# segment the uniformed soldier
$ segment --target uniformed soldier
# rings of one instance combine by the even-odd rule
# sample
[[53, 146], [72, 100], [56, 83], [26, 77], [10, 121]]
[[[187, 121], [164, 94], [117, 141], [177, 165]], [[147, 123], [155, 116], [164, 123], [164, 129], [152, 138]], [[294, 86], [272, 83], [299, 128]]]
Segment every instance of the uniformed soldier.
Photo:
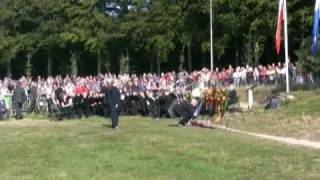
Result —
[[105, 93], [105, 94], [109, 108], [112, 121], [112, 128], [114, 129], [118, 128], [118, 113], [120, 101], [120, 92], [118, 88], [114, 86], [112, 81], [108, 82], [108, 87]]
[[13, 100], [16, 113], [16, 118], [17, 120], [22, 119], [23, 119], [22, 110], [24, 102], [25, 104], [26, 99], [26, 95], [25, 91], [21, 86], [21, 82], [18, 82], [16, 87], [13, 93]]
[[35, 82], [32, 82], [31, 84], [31, 88], [29, 90], [30, 98], [30, 102], [29, 113], [31, 113], [35, 111], [35, 107], [37, 98], [37, 86]]
[[81, 118], [82, 118], [83, 112], [82, 103], [83, 105], [83, 98], [82, 94], [78, 93], [77, 92], [73, 100], [74, 102], [74, 108], [76, 116], [76, 117]]
[[177, 126], [186, 126], [190, 120], [192, 120], [194, 117], [194, 106], [191, 104], [187, 102], [184, 101], [179, 103], [173, 109], [175, 113], [176, 113], [178, 117], [181, 117], [181, 119], [178, 123]]

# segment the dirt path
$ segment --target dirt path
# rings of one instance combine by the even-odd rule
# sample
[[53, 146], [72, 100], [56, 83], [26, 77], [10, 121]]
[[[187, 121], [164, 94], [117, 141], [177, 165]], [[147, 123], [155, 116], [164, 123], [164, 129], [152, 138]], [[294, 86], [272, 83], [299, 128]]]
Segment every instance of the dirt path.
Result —
[[234, 129], [224, 126], [213, 125], [214, 128], [222, 129], [227, 131], [244, 134], [247, 135], [257, 137], [262, 139], [266, 139], [279, 142], [282, 143], [291, 145], [302, 146], [320, 150], [320, 142], [304, 140], [301, 140], [293, 138], [287, 137], [275, 136], [263, 134], [249, 132], [240, 130]]

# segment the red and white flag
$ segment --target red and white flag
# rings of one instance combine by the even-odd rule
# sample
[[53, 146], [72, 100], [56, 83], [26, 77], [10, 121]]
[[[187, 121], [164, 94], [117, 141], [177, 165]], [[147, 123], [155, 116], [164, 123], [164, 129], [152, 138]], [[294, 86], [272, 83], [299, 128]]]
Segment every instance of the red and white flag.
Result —
[[276, 37], [276, 49], [278, 55], [280, 53], [281, 39], [281, 35], [282, 25], [284, 18], [284, 0], [279, 0], [278, 18], [277, 24]]

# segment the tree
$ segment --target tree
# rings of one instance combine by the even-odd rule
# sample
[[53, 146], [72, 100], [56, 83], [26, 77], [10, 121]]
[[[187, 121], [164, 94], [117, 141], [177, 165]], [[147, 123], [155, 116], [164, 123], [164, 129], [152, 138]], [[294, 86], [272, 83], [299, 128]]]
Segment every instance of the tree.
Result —
[[[83, 28], [86, 32], [86, 36], [85, 47], [88, 50], [93, 53], [96, 53], [98, 58], [97, 69], [97, 73], [99, 74], [101, 73], [102, 53], [103, 52], [109, 52], [108, 48], [110, 45], [111, 47], [113, 42], [118, 41], [121, 37], [122, 39], [123, 35], [121, 31], [120, 33], [120, 27], [118, 23], [114, 21], [111, 17], [106, 16], [101, 12], [96, 9], [92, 12], [87, 14], [87, 22], [88, 23], [84, 24]], [[90, 6], [93, 10], [96, 3], [91, 3]]]
[[70, 50], [71, 57], [70, 58], [70, 71], [69, 71], [71, 76], [78, 76], [78, 62], [80, 58], [80, 54], [84, 48], [84, 44], [87, 38], [86, 35], [87, 35], [86, 31], [83, 27], [87, 26], [88, 20], [87, 16], [92, 10], [88, 4], [81, 1], [64, 1], [62, 5], [63, 15], [66, 19], [66, 21], [63, 25], [63, 31], [59, 34], [62, 42], [62, 47]]
[[158, 1], [154, 2], [147, 19], [145, 28], [148, 32], [149, 37], [146, 43], [146, 49], [151, 53], [155, 54], [157, 65], [157, 72], [159, 75], [161, 70], [160, 65], [161, 61], [164, 62], [168, 60], [168, 56], [172, 50], [174, 50], [175, 46], [174, 42], [175, 32], [176, 14], [177, 6], [172, 6], [167, 0]]
[[[36, 31], [42, 19], [39, 8], [35, 4], [38, 0], [15, 0], [11, 1], [7, 0], [1, 5], [1, 10], [3, 13], [0, 20], [0, 27], [3, 31], [2, 35], [5, 35], [4, 44], [3, 48], [6, 48], [4, 54], [7, 63], [8, 63], [7, 67], [8, 75], [11, 76], [11, 60], [15, 57], [18, 52], [24, 52], [26, 55], [31, 53], [32, 54], [37, 51], [36, 45], [39, 41], [39, 37]], [[31, 76], [31, 65], [30, 58], [28, 58], [26, 65], [28, 65], [26, 73]]]
[[318, 52], [315, 56], [310, 53], [311, 51], [310, 45], [312, 41], [311, 42], [311, 38], [306, 38], [308, 39], [304, 39], [301, 43], [301, 47], [297, 50], [295, 52], [298, 58], [298, 61], [297, 66], [300, 71], [306, 73], [312, 72], [313, 73], [320, 74], [320, 56]]
[[38, 29], [37, 28], [37, 33], [39, 34], [41, 41], [37, 44], [37, 48], [40, 49], [47, 51], [47, 73], [48, 77], [53, 75], [52, 69], [53, 63], [53, 53], [54, 49], [60, 46], [61, 46], [62, 40], [60, 39], [60, 35], [63, 31], [63, 25], [65, 22], [63, 19], [63, 10], [61, 5], [63, 5], [63, 0], [57, 0], [53, 1], [47, 0], [39, 0], [37, 3], [38, 8], [42, 10], [41, 11], [42, 20]]
[[[109, 64], [112, 71], [118, 73], [119, 60], [121, 69], [125, 72], [146, 72], [146, 67], [141, 65], [149, 61], [151, 71], [155, 63], [159, 74], [161, 65], [167, 65], [165, 70], [183, 70], [188, 63], [188, 70], [206, 66], [208, 62], [210, 29], [209, 14], [209, 0], [159, 0], [155, 1], [135, 0], [130, 1], [124, 0], [113, 0], [119, 7], [116, 15], [112, 15], [106, 7], [107, 0], [57, 0], [53, 1], [47, 0], [1, 0], [0, 5], [0, 49], [1, 63], [7, 65], [8, 76], [11, 74], [11, 61], [17, 62], [18, 66], [29, 65], [46, 60], [47, 74], [52, 75], [53, 64], [59, 61], [64, 66], [73, 65], [65, 70], [77, 75], [77, 67], [81, 68], [81, 73], [87, 73], [82, 65], [87, 62], [79, 60], [85, 57], [88, 62], [97, 61], [97, 73], [102, 73], [102, 63]], [[276, 55], [274, 47], [276, 23], [278, 8], [277, 1], [257, 0], [214, 0], [214, 40], [213, 44], [215, 64], [218, 68], [226, 65], [263, 64], [276, 62], [282, 59], [283, 54]], [[308, 45], [300, 45], [304, 40], [310, 38], [313, 15], [314, 1], [307, 1], [293, 0], [288, 2], [289, 55], [292, 62], [298, 61], [300, 65], [306, 62], [298, 50], [304, 51]], [[203, 56], [203, 62], [192, 61], [192, 57], [198, 57]], [[33, 68], [32, 73], [38, 74], [40, 70]], [[33, 54], [32, 58], [22, 58], [28, 54]], [[21, 72], [13, 72], [13, 74], [21, 74]], [[304, 56], [309, 52], [305, 51]]]

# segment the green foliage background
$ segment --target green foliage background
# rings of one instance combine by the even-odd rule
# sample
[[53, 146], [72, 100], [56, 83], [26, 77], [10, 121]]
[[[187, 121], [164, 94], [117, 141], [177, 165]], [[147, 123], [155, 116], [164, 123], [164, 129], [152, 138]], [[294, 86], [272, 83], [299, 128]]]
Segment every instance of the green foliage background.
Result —
[[[26, 55], [31, 53], [32, 75], [76, 74], [84, 75], [109, 72], [117, 73], [123, 70], [121, 59], [126, 59], [128, 64], [127, 72], [155, 72], [177, 70], [191, 70], [209, 66], [210, 37], [209, 0], [153, 0], [147, 9], [142, 0], [132, 0], [136, 10], [130, 11], [125, 8], [117, 18], [106, 15], [104, 8], [105, 0], [1, 0], [0, 5], [0, 76], [10, 75], [11, 71], [14, 77], [18, 77], [24, 74], [27, 61]], [[215, 66], [222, 68], [229, 65], [264, 64], [275, 62], [283, 62], [283, 54], [276, 56], [274, 47], [278, 5], [278, 1], [260, 0], [213, 0], [214, 21], [214, 52]], [[314, 1], [308, 1], [290, 0], [288, 4], [289, 52], [291, 61], [298, 62], [300, 70], [319, 72], [320, 61], [318, 57], [311, 56], [310, 48], [311, 44], [308, 40], [311, 36]], [[115, 0], [123, 7], [127, 7], [127, 0]]]

